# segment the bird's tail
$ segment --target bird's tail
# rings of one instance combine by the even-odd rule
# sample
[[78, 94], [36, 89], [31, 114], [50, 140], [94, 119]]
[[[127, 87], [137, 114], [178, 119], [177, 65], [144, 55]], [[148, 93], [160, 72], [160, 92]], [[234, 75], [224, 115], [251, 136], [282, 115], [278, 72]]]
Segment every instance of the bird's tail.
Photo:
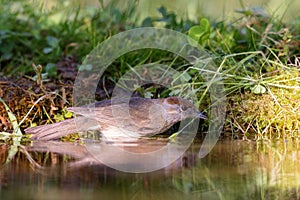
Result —
[[30, 137], [35, 140], [48, 140], [57, 139], [61, 137], [66, 135], [71, 134], [78, 132], [76, 124], [74, 119], [68, 119], [57, 123], [45, 125], [38, 126], [25, 129], [25, 133], [27, 134], [31, 134], [34, 136]]

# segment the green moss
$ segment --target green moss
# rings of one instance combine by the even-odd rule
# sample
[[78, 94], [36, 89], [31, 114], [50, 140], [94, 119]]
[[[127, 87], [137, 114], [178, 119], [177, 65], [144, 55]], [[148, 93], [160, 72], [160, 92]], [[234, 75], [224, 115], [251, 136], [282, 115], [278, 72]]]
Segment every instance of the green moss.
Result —
[[295, 137], [299, 138], [300, 134], [300, 128], [299, 124], [300, 118], [300, 87], [299, 76], [299, 72], [296, 68], [282, 70], [273, 77], [274, 83], [269, 83], [268, 90], [265, 94], [258, 95], [248, 91], [243, 94], [236, 94], [229, 97], [230, 106], [228, 106], [229, 114], [227, 117], [228, 124], [226, 125], [239, 129], [243, 134], [245, 136], [249, 138], [267, 138], [269, 139], [281, 137]]

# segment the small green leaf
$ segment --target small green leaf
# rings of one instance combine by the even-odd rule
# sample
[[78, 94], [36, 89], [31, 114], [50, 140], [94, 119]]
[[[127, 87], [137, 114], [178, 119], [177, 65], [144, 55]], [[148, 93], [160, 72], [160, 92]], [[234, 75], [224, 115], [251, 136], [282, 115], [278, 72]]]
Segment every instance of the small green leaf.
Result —
[[259, 84], [257, 85], [256, 85], [251, 88], [250, 88], [253, 93], [256, 94], [262, 94], [266, 92], [266, 88], [263, 86]]
[[194, 26], [190, 28], [188, 35], [193, 39], [197, 41], [201, 45], [205, 45], [210, 36], [210, 29], [211, 27], [208, 19], [206, 18], [202, 18], [200, 21], [200, 25]]
[[67, 119], [72, 117], [73, 115], [73, 113], [68, 111], [67, 110], [65, 114], [64, 112], [64, 117]]
[[190, 81], [192, 78], [187, 72], [184, 72], [180, 74], [175, 74], [173, 75], [173, 79], [177, 80], [178, 79], [180, 78], [181, 81], [186, 82]]
[[58, 114], [54, 116], [55, 121], [58, 122], [63, 121], [65, 119], [63, 115], [62, 114]]
[[150, 17], [148, 17], [144, 19], [141, 26], [144, 27], [151, 27], [152, 25], [152, 18]]
[[153, 97], [153, 94], [150, 92], [145, 92], [144, 96], [145, 98], [149, 98]]
[[48, 75], [48, 76], [53, 78], [57, 77], [57, 68], [55, 64], [53, 63], [48, 63], [45, 68]]
[[141, 89], [140, 85], [136, 84], [133, 85], [134, 90], [138, 90]]
[[181, 79], [186, 82], [190, 81], [192, 78], [187, 72], [183, 72], [181, 76]]
[[150, 86], [152, 87], [146, 88], [146, 91], [152, 93], [156, 92], [157, 88], [154, 87], [154, 86]]
[[176, 90], [172, 90], [169, 94], [169, 96], [176, 96], [182, 92], [182, 90], [180, 89], [174, 89]]
[[47, 36], [46, 41], [47, 39], [47, 43], [49, 46], [54, 48], [59, 47], [59, 40], [55, 37], [51, 36]]
[[83, 65], [79, 65], [79, 70], [82, 71], [82, 70], [91, 71], [93, 67], [93, 65], [91, 64], [81, 64]]
[[163, 6], [161, 6], [158, 10], [164, 18], [165, 17], [167, 16], [167, 12], [165, 7]]
[[48, 54], [52, 52], [53, 50], [53, 48], [49, 47], [47, 47], [43, 49], [43, 53], [46, 54]]
[[189, 36], [195, 40], [198, 41], [200, 38], [204, 33], [201, 31], [203, 31], [201, 27], [199, 26], [194, 26], [190, 28], [189, 32]]

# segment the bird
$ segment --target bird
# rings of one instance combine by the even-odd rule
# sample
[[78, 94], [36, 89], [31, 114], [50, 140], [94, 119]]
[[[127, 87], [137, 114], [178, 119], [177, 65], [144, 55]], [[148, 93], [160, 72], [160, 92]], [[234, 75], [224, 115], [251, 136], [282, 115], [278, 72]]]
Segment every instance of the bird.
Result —
[[170, 97], [154, 99], [138, 97], [111, 99], [100, 101], [86, 106], [70, 107], [66, 109], [76, 115], [76, 118], [67, 119], [60, 122], [28, 128], [24, 130], [26, 134], [31, 134], [31, 140], [54, 140], [66, 135], [81, 132], [100, 130], [104, 140], [114, 140], [131, 139], [145, 137], [149, 137], [164, 132], [176, 123], [188, 118], [192, 118], [206, 119], [206, 117], [190, 100], [175, 96]]

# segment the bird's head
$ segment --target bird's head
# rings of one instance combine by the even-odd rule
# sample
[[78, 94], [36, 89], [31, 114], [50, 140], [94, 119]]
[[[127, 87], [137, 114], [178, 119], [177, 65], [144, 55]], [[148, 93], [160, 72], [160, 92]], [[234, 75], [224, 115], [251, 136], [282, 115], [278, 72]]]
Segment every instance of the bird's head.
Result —
[[206, 116], [198, 110], [198, 109], [193, 103], [188, 100], [178, 97], [169, 97], [164, 99], [164, 106], [169, 116], [177, 121], [179, 121], [188, 118], [197, 118], [206, 119]]

